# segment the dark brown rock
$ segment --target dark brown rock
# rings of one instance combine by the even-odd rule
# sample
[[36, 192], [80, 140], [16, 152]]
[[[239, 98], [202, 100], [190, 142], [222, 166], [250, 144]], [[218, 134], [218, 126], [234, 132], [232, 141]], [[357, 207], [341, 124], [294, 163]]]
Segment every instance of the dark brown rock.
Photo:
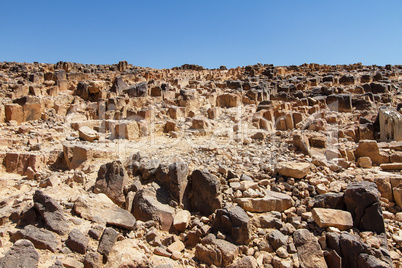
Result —
[[98, 247], [97, 251], [101, 254], [107, 257], [109, 253], [116, 241], [119, 234], [119, 233], [112, 228], [109, 227], [104, 230], [104, 231], [100, 241]]
[[82, 254], [85, 254], [87, 246], [89, 242], [89, 238], [84, 235], [81, 231], [77, 229], [73, 229], [70, 233], [67, 240], [66, 241], [66, 245], [72, 250]]
[[29, 240], [21, 239], [14, 243], [14, 244], [10, 250], [6, 252], [4, 257], [0, 259], [0, 267], [7, 268], [36, 268], [38, 264], [39, 260], [39, 255], [34, 246]]

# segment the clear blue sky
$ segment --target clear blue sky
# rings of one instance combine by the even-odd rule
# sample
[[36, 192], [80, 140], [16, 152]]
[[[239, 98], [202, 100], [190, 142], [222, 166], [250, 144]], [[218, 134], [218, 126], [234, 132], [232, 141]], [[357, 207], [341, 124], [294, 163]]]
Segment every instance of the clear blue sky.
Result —
[[201, 65], [207, 68], [216, 68], [223, 64], [229, 67], [243, 66], [258, 63], [271, 63], [275, 65], [299, 65], [305, 63], [336, 64], [346, 64], [359, 62], [368, 65], [402, 64], [402, 1], [398, 0], [373, 1], [369, 0], [362, 1], [344, 0], [331, 1], [323, 0], [272, 0], [250, 1], [224, 0], [207, 1], [179, 0], [150, 1], [60, 0], [45, 1], [39, 0], [0, 0], [0, 61], [34, 62], [33, 61], [52, 63], [59, 61], [100, 64], [112, 64], [125, 59], [131, 64], [138, 66], [160, 68], [169, 68], [187, 63]]

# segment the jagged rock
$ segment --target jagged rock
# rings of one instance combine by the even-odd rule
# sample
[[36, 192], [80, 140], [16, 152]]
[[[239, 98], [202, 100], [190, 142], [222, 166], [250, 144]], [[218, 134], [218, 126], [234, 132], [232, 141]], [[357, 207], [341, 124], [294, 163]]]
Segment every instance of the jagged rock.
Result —
[[86, 250], [87, 247], [89, 242], [89, 238], [84, 235], [79, 229], [72, 229], [70, 233], [67, 240], [66, 241], [66, 245], [72, 250], [82, 254], [85, 254]]
[[326, 268], [327, 266], [323, 253], [317, 239], [316, 239], [314, 235], [310, 233], [307, 229], [300, 229], [293, 233], [293, 239], [295, 244], [297, 248], [297, 252], [301, 266], [301, 267], [305, 267]]
[[191, 176], [192, 180], [191, 187], [193, 194], [190, 201], [191, 203], [191, 209], [194, 211], [198, 211], [205, 215], [209, 215], [217, 209], [221, 208], [222, 204], [221, 188], [220, 183], [216, 176], [213, 175], [207, 171], [195, 170]]
[[347, 211], [337, 210], [339, 209], [321, 208], [314, 208], [312, 211], [312, 215], [314, 220], [320, 228], [334, 227], [338, 228], [340, 230], [345, 230], [349, 229], [354, 226], [353, 225], [353, 221], [351, 213]]
[[96, 252], [88, 252], [85, 254], [84, 261], [84, 268], [93, 268], [102, 267], [103, 263], [102, 259], [102, 255]]
[[250, 256], [245, 256], [243, 257], [238, 259], [232, 264], [227, 267], [231, 268], [255, 268], [259, 267], [257, 261], [254, 257]]
[[56, 252], [57, 248], [59, 242], [55, 235], [51, 232], [50, 231], [38, 228], [32, 225], [26, 225], [23, 230], [18, 230], [17, 235], [24, 239], [30, 240], [34, 245], [36, 249], [49, 249], [52, 253]]
[[109, 163], [108, 163], [101, 166], [98, 172], [98, 176], [94, 186], [94, 193], [103, 193], [107, 195], [112, 201], [118, 205], [122, 205], [125, 201], [125, 197], [123, 191], [124, 187], [128, 184], [128, 176], [126, 171], [123, 165], [120, 161], [114, 161]]
[[288, 237], [283, 234], [278, 230], [274, 230], [267, 235], [267, 239], [274, 249], [275, 250], [276, 250], [281, 247], [287, 245], [288, 241]]
[[383, 233], [385, 230], [382, 212], [379, 197], [380, 195], [378, 191], [375, 183], [365, 182], [358, 182], [349, 184], [345, 192], [344, 196], [344, 200], [348, 211], [352, 214], [355, 227], [363, 231], [373, 231], [379, 233]]
[[119, 233], [112, 228], [108, 227], [104, 229], [104, 231], [100, 240], [97, 251], [101, 254], [107, 257], [108, 256], [116, 241], [119, 234]]
[[[152, 220], [156, 221], [159, 225], [162, 230], [169, 231], [172, 226], [173, 222], [174, 209], [167, 204], [168, 194], [165, 190], [156, 184], [154, 185], [140, 190], [136, 193], [133, 204], [133, 215], [139, 220], [145, 221]], [[160, 200], [163, 200], [164, 198], [165, 202], [161, 204]]]
[[379, 165], [383, 163], [388, 163], [389, 161], [389, 157], [383, 153], [380, 152], [379, 149], [377, 142], [372, 140], [360, 140], [357, 148], [354, 154], [355, 154], [356, 159], [359, 159], [361, 157], [369, 157], [372, 161], [373, 164]]
[[280, 174], [284, 176], [300, 179], [306, 176], [310, 170], [312, 164], [308, 163], [287, 162], [279, 162], [276, 166], [276, 171]]
[[39, 253], [35, 249], [34, 245], [28, 240], [24, 239], [20, 239], [12, 246], [10, 250], [5, 253], [4, 257], [0, 258], [0, 267], [9, 268], [36, 268], [38, 264], [39, 260]]
[[215, 231], [220, 231], [224, 233], [230, 234], [236, 244], [248, 244], [250, 239], [251, 229], [251, 223], [249, 218], [247, 214], [241, 207], [237, 206], [227, 207], [217, 210], [214, 222], [212, 228]]
[[318, 195], [314, 197], [314, 203], [313, 207], [326, 208], [345, 210], [346, 206], [344, 200], [344, 194], [342, 193], [334, 193], [330, 192], [332, 193], [326, 193]]
[[59, 234], [65, 234], [69, 229], [69, 224], [67, 220], [64, 215], [63, 208], [52, 198], [46, 195], [40, 190], [36, 190], [33, 199], [35, 208], [39, 213], [43, 219], [47, 228]]
[[75, 201], [74, 206], [74, 211], [79, 215], [84, 218], [88, 220], [100, 222], [105, 222], [110, 225], [124, 228], [129, 230], [133, 229], [136, 222], [135, 217], [129, 212], [119, 207], [115, 204], [108, 198], [105, 195], [99, 194], [92, 198], [88, 198], [80, 197]]

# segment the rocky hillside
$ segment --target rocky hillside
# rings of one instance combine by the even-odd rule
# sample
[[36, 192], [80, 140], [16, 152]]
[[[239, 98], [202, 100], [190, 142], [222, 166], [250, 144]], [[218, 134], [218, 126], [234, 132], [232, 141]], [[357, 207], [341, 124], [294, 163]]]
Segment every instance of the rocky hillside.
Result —
[[259, 64], [231, 69], [206, 69], [201, 66], [189, 65], [163, 70], [133, 66], [123, 61], [113, 65], [89, 65], [66, 62], [54, 64], [2, 62], [0, 69], [0, 267], [327, 267], [402, 267], [402, 111], [402, 66], [324, 65], [312, 64], [279, 67]]

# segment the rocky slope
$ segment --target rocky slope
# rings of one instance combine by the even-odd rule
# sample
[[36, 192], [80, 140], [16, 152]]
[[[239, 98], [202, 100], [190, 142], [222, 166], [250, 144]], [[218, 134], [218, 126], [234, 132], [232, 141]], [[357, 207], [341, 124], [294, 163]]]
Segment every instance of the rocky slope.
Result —
[[88, 65], [65, 62], [54, 64], [2, 62], [0, 66], [0, 221], [0, 267], [7, 267], [342, 267], [401, 267], [402, 229], [402, 118], [401, 109], [402, 66], [324, 65], [312, 64], [278, 67], [260, 64], [229, 69], [224, 66], [210, 70], [193, 64], [164, 70], [136, 67], [124, 62], [113, 65]]

